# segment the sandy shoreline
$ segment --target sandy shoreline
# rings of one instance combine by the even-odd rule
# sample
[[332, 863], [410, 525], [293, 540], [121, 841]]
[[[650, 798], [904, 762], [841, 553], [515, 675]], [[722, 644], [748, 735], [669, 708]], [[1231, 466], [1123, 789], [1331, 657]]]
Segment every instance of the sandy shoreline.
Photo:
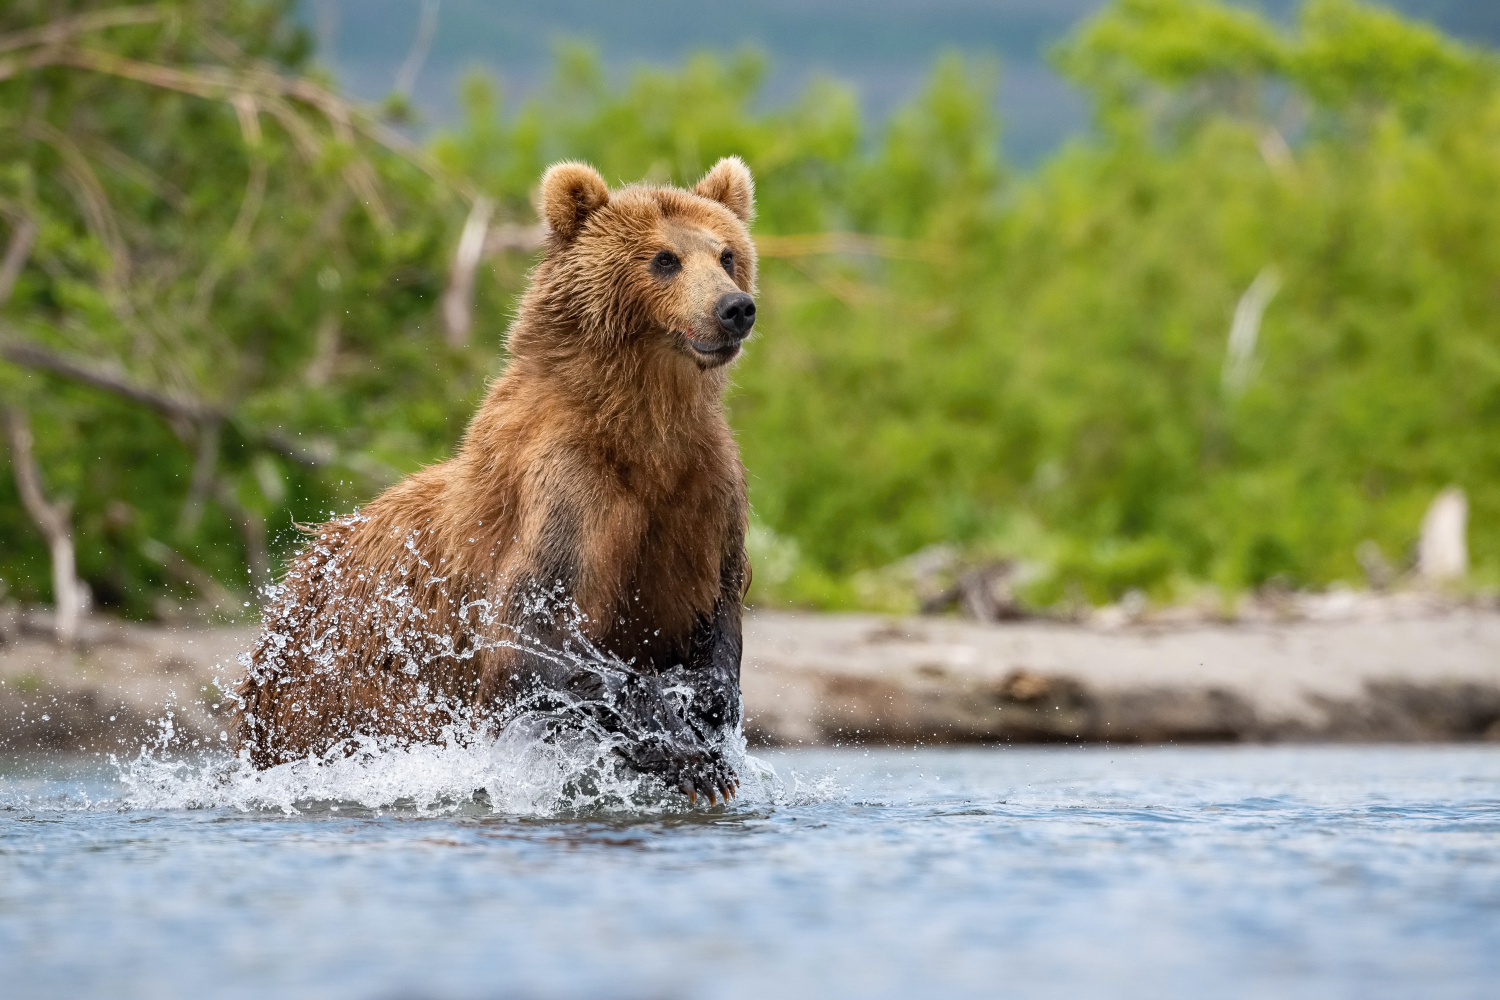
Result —
[[1041, 622], [985, 625], [950, 619], [758, 614], [748, 621], [743, 682], [752, 732], [762, 741], [793, 744], [859, 740], [894, 743], [1083, 741], [1104, 742], [1335, 740], [1390, 741], [1500, 739], [1500, 614], [1492, 610], [1458, 609], [1398, 619], [1100, 629]]
[[[801, 745], [847, 743], [1277, 741], [1289, 740], [1396, 741], [1500, 740], [1500, 612], [1493, 608], [1415, 606], [1399, 614], [1347, 615], [1326, 620], [1237, 624], [1083, 626], [1045, 622], [982, 624], [947, 618], [907, 618], [758, 611], [747, 615], [743, 679], [749, 736], [758, 744]], [[130, 752], [167, 717], [180, 736], [217, 744], [229, 721], [222, 692], [240, 673], [235, 660], [253, 638], [254, 628], [171, 628], [93, 621], [82, 648], [62, 652], [37, 627], [13, 615], [0, 636], [0, 749]]]

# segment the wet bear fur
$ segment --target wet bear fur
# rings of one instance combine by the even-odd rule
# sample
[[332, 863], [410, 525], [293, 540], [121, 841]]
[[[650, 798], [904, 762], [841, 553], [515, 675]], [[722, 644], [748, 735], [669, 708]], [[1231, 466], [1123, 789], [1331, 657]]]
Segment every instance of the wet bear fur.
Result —
[[394, 485], [353, 516], [316, 526], [271, 596], [240, 692], [240, 744], [260, 767], [323, 753], [353, 735], [429, 740], [456, 720], [501, 719], [520, 708], [581, 713], [590, 725], [615, 734], [628, 763], [694, 795], [732, 793], [736, 779], [715, 745], [740, 722], [741, 604], [750, 576], [744, 549], [747, 509], [744, 472], [721, 403], [739, 339], [716, 314], [729, 295], [754, 292], [753, 183], [743, 162], [721, 160], [692, 190], [636, 184], [612, 192], [588, 165], [561, 162], [545, 173], [539, 193], [548, 240], [508, 335], [509, 365], [487, 394], [455, 455]]

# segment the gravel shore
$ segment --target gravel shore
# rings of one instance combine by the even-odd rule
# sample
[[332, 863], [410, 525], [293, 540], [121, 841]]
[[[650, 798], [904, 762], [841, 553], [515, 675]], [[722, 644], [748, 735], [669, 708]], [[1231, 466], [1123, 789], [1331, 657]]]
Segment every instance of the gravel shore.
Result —
[[748, 620], [743, 683], [751, 731], [762, 742], [797, 745], [850, 741], [905, 743], [1080, 741], [1095, 742], [1252, 741], [1439, 741], [1500, 739], [1500, 612], [1458, 608], [1408, 617], [1172, 627], [1146, 625], [1100, 628], [1037, 622], [985, 625], [949, 619], [761, 613]]
[[[854, 743], [1280, 741], [1500, 741], [1500, 610], [1417, 603], [1350, 610], [1312, 620], [1231, 624], [1068, 624], [1034, 621], [985, 625], [942, 617], [903, 618], [758, 611], [747, 615], [743, 677], [748, 733], [756, 744], [817, 745]], [[253, 640], [253, 627], [169, 628], [93, 620], [77, 650], [60, 650], [45, 634], [40, 616], [11, 615], [0, 632], [0, 749], [130, 752], [167, 721], [179, 737], [218, 744], [230, 725], [223, 693], [239, 674], [236, 657]]]

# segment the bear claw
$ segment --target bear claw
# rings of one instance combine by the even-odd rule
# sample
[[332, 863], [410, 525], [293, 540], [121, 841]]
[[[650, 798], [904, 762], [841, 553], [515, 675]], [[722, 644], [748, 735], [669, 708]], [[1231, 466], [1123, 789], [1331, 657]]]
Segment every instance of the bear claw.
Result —
[[705, 746], [688, 746], [674, 745], [666, 741], [654, 741], [626, 754], [627, 759], [640, 770], [661, 775], [667, 786], [685, 794], [694, 806], [700, 793], [708, 797], [711, 805], [726, 803], [738, 792], [738, 783], [728, 763], [715, 751]]

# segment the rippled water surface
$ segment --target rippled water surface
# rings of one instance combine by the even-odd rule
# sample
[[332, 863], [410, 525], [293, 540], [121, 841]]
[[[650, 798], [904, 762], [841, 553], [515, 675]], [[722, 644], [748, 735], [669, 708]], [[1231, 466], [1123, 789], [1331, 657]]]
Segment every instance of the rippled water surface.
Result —
[[798, 997], [1495, 997], [1500, 988], [1500, 746], [1459, 748], [1007, 749], [766, 752], [739, 805], [690, 811], [672, 801], [522, 810], [481, 759], [369, 758], [315, 778], [293, 775], [258, 792], [223, 771], [10, 759], [0, 769], [0, 995], [8, 997]]

